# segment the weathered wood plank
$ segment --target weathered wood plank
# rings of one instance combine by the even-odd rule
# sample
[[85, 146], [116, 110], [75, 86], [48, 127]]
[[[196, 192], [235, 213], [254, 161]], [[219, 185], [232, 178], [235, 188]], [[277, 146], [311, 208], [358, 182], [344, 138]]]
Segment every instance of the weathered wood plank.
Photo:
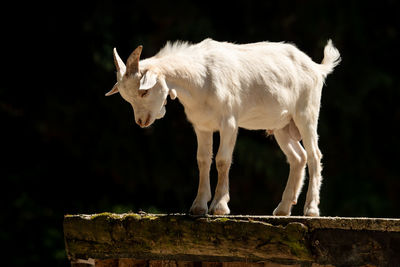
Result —
[[93, 215], [66, 215], [64, 221], [64, 229], [67, 255], [72, 261], [78, 259], [95, 259], [99, 260], [127, 258], [148, 260], [148, 266], [168, 266], [167, 260], [179, 267], [179, 262], [200, 262], [212, 264], [223, 263], [227, 266], [236, 262], [245, 262], [256, 265], [265, 263], [265, 266], [276, 264], [292, 266], [317, 264], [348, 265], [400, 265], [400, 219], [330, 218], [282, 217], [260, 216], [218, 216], [196, 217], [176, 214], [172, 215], [128, 214], [119, 215], [106, 213]]

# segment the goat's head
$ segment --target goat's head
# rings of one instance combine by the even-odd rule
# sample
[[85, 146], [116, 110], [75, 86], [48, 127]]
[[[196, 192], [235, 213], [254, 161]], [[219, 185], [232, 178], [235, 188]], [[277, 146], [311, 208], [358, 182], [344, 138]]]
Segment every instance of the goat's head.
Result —
[[166, 112], [165, 106], [166, 104], [168, 93], [170, 93], [172, 99], [176, 97], [176, 93], [175, 90], [169, 90], [166, 84], [165, 79], [156, 69], [140, 69], [139, 66], [140, 55], [142, 50], [142, 46], [138, 46], [129, 57], [125, 66], [114, 47], [114, 51], [113, 49], [114, 61], [117, 71], [117, 82], [111, 90], [105, 95], [108, 96], [119, 92], [124, 99], [132, 105], [134, 112], [135, 120], [138, 125], [142, 127], [147, 127], [152, 124], [155, 120], [163, 117]]

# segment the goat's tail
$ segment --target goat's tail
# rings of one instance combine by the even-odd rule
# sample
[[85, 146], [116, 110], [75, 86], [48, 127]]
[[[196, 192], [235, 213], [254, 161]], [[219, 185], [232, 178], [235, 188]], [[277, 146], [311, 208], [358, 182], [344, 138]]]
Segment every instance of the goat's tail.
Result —
[[325, 77], [332, 72], [335, 67], [340, 63], [341, 59], [340, 54], [338, 50], [333, 44], [331, 39], [329, 39], [324, 49], [324, 57], [320, 65], [322, 70]]

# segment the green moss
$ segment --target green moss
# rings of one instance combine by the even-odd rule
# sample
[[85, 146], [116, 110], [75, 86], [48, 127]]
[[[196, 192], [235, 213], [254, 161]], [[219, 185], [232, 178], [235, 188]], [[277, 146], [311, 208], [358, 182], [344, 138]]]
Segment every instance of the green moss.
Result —
[[304, 237], [304, 236], [308, 231], [308, 229], [304, 224], [295, 222], [296, 223], [289, 223], [285, 228], [285, 229], [290, 240], [297, 240], [300, 238]]
[[212, 221], [217, 222], [223, 222], [234, 221], [228, 218], [223, 218], [225, 217], [221, 218], [217, 218], [212, 220]]
[[[102, 213], [101, 213], [90, 215], [90, 220], [94, 220], [100, 218], [118, 220], [124, 220], [130, 218], [132, 218], [138, 220], [155, 220], [161, 217], [159, 215], [147, 214], [143, 214], [143, 215], [135, 213], [117, 214], [108, 212], [104, 212]], [[66, 215], [65, 218], [70, 218], [75, 216], [70, 215]]]
[[115, 214], [108, 212], [104, 212], [102, 213], [94, 214], [90, 216], [90, 218], [91, 220], [96, 219], [100, 217], [108, 217], [115, 218], [116, 216]]
[[159, 219], [159, 217], [154, 215], [145, 215], [141, 217], [143, 218], [142, 219], [154, 220]]
[[307, 258], [311, 259], [312, 257], [310, 252], [306, 244], [306, 237], [308, 230], [308, 228], [303, 224], [295, 222], [296, 223], [289, 223], [285, 228], [286, 234], [286, 238], [282, 240], [282, 244], [283, 243], [288, 246], [293, 254], [300, 258]]
[[129, 214], [125, 214], [124, 217], [125, 218], [132, 218], [137, 220], [141, 220], [142, 218], [142, 216], [138, 214], [134, 213], [127, 213]]
[[300, 242], [298, 241], [296, 242], [288, 242], [287, 241], [286, 246], [287, 244], [293, 254], [300, 258], [305, 259], [307, 258], [312, 259], [312, 256], [309, 250], [306, 246], [304, 242]]
[[[142, 253], [157, 253], [161, 251], [166, 255], [197, 255], [200, 246], [203, 254], [205, 249], [210, 251], [210, 256], [221, 257], [242, 257], [243, 253], [258, 260], [271, 253], [271, 249], [278, 251], [286, 251], [293, 256], [303, 259], [310, 259], [310, 253], [306, 246], [307, 227], [299, 223], [289, 224], [285, 227], [256, 220], [244, 220], [227, 217], [206, 217], [196, 218], [180, 215], [160, 215], [131, 213], [121, 214], [114, 214], [105, 212], [100, 214], [65, 217], [68, 222], [66, 226], [69, 233], [67, 237], [71, 239], [69, 243], [69, 254], [80, 253], [86, 249], [84, 254], [89, 256], [95, 253], [114, 253], [126, 255], [130, 253], [134, 255]], [[85, 237], [89, 242], [84, 244]]]

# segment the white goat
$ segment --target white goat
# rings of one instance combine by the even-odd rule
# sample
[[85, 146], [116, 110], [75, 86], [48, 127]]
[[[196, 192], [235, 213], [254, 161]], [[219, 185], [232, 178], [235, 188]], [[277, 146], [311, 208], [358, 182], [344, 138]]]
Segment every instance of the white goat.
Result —
[[[318, 147], [317, 125], [319, 114], [321, 93], [325, 78], [340, 61], [340, 54], [329, 39], [324, 51], [324, 57], [321, 64], [317, 64], [293, 45], [285, 43], [264, 42], [240, 45], [206, 39], [200, 43], [192, 45], [184, 42], [168, 43], [157, 55], [139, 62], [142, 46], [137, 47], [129, 57], [125, 66], [114, 48], [114, 59], [117, 70], [117, 82], [107, 96], [119, 92], [124, 99], [133, 106], [136, 123], [142, 127], [146, 127], [165, 115], [166, 98], [169, 94], [172, 100], [178, 97], [184, 108], [189, 121], [193, 124], [198, 143], [197, 158], [199, 170], [199, 183], [198, 192], [190, 210], [192, 214], [200, 215], [208, 213], [221, 215], [230, 213], [227, 203], [230, 201], [228, 175], [239, 126], [246, 129], [263, 129], [274, 135], [280, 147], [285, 154], [290, 165], [289, 178], [280, 203], [274, 211], [273, 215], [290, 215], [292, 205], [296, 204], [303, 182], [306, 163], [309, 171], [309, 185], [304, 208], [304, 216], [319, 216], [319, 194], [321, 182], [321, 153]], [[212, 138], [214, 130], [220, 132], [220, 142], [216, 160], [218, 179], [214, 197], [209, 210], [207, 204], [211, 199], [209, 173], [212, 160]], [[300, 144], [301, 139], [305, 148]]]

